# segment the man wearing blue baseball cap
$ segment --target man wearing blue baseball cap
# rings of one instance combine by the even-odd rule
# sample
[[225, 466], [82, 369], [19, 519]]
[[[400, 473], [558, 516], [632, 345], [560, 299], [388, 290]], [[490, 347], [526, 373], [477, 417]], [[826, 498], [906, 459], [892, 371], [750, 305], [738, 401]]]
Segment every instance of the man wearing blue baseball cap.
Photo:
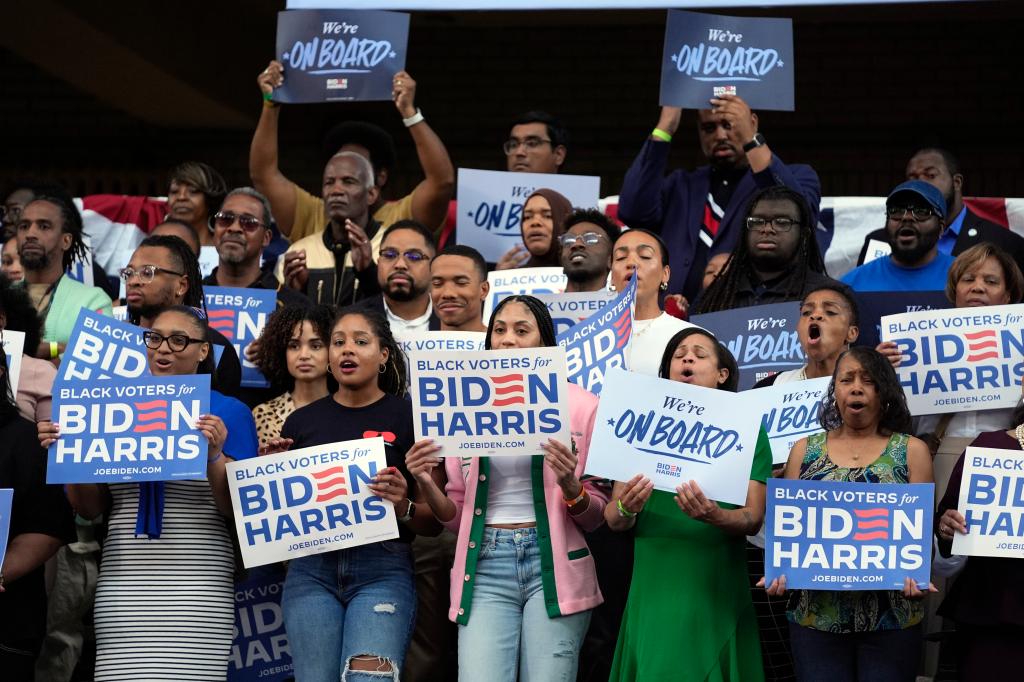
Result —
[[939, 239], [945, 226], [946, 203], [941, 191], [933, 185], [921, 180], [910, 180], [899, 185], [889, 194], [886, 204], [886, 235], [892, 250], [889, 256], [876, 259], [847, 273], [841, 280], [856, 291], [944, 291], [948, 271], [955, 257], [937, 250]]

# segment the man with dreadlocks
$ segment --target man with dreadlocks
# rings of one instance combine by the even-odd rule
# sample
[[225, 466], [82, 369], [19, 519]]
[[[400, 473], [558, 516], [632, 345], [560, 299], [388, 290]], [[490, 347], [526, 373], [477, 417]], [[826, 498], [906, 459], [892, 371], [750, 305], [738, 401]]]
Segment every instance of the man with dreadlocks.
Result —
[[64, 276], [74, 261], [84, 257], [87, 248], [83, 240], [83, 225], [81, 216], [70, 197], [63, 192], [52, 189], [35, 196], [24, 208], [16, 224], [18, 253], [25, 272], [25, 280], [30, 299], [45, 324], [43, 338], [38, 347], [25, 351], [37, 357], [55, 360], [63, 352], [81, 307], [111, 315], [112, 299], [99, 288], [85, 285]]
[[[179, 305], [205, 310], [202, 282], [197, 256], [183, 239], [175, 236], [151, 235], [142, 241], [133, 254], [127, 266], [120, 271], [120, 276], [125, 281], [128, 322], [148, 328], [154, 318], [166, 308]], [[216, 365], [213, 375], [213, 389], [235, 398], [240, 391], [241, 365], [234, 347], [219, 331], [209, 328], [207, 341], [212, 344]]]
[[697, 300], [695, 307], [698, 312], [706, 313], [742, 307], [802, 300], [807, 293], [825, 283], [837, 284], [827, 275], [816, 239], [812, 213], [801, 193], [784, 186], [770, 186], [757, 192], [749, 203], [743, 224], [746, 230], [736, 249], [723, 267], [723, 271]]

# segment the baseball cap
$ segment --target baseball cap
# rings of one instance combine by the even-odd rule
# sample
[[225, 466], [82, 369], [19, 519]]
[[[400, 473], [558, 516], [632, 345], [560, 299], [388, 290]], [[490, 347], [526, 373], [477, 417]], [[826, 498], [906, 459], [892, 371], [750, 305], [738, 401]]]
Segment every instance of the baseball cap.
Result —
[[922, 180], [911, 180], [902, 183], [892, 190], [888, 196], [886, 203], [887, 207], [893, 204], [893, 199], [897, 196], [903, 194], [911, 194], [916, 195], [924, 200], [934, 211], [940, 217], [945, 217], [946, 211], [946, 204], [945, 199], [939, 189], [933, 185]]

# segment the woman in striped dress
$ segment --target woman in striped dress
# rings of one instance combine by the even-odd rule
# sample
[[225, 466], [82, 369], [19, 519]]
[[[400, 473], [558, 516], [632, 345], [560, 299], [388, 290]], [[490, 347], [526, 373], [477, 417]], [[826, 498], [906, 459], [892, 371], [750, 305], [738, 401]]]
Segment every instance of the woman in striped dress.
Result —
[[[198, 427], [209, 442], [207, 480], [112, 484], [69, 484], [68, 497], [79, 514], [89, 519], [108, 513], [109, 532], [105, 543], [94, 608], [97, 645], [96, 682], [127, 680], [225, 680], [234, 624], [234, 554], [226, 518], [231, 511], [225, 466], [227, 461], [255, 456], [258, 448], [252, 415], [243, 403], [211, 390], [211, 414], [200, 417]], [[192, 375], [212, 367], [205, 315], [196, 309], [176, 305], [159, 314], [144, 335], [152, 375]], [[41, 442], [45, 447], [59, 437], [59, 424], [41, 421], [38, 428]]]

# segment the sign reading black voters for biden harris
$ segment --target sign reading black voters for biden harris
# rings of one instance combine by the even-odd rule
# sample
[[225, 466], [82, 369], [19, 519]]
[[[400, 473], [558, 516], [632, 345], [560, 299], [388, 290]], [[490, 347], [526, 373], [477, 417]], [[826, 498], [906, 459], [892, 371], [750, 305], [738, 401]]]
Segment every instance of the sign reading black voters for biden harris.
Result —
[[753, 109], [794, 111], [794, 68], [791, 19], [730, 17], [675, 10], [668, 10], [661, 76], [660, 105], [697, 109], [710, 109], [709, 99], [727, 94], [739, 96]]
[[633, 277], [626, 289], [612, 302], [574, 326], [557, 336], [558, 345], [565, 349], [568, 379], [586, 390], [599, 395], [603, 386], [603, 378], [608, 369], [616, 367], [626, 368], [626, 359], [632, 335], [633, 314], [637, 285], [637, 279]]
[[548, 294], [540, 294], [536, 296], [547, 308], [552, 317], [556, 335], [560, 335], [566, 332], [572, 327], [586, 320], [593, 314], [598, 312], [616, 298], [616, 292], [606, 289], [601, 291]]
[[134, 378], [149, 374], [146, 350], [142, 335], [144, 329], [83, 308], [71, 332], [56, 378], [56, 383], [74, 380], [80, 381], [115, 378]]
[[208, 316], [209, 326], [219, 332], [232, 343], [242, 364], [241, 386], [247, 387], [266, 388], [269, 384], [259, 369], [245, 357], [245, 351], [251, 343], [259, 338], [266, 324], [267, 318], [276, 308], [276, 292], [272, 290], [245, 288], [215, 287], [204, 287], [204, 293]]
[[968, 447], [965, 453], [958, 509], [963, 516], [968, 530], [966, 535], [956, 532], [953, 539], [953, 553], [959, 555], [975, 555], [1024, 559], [1024, 454], [1020, 451], [972, 447]]
[[569, 445], [570, 439], [565, 356], [560, 347], [539, 348], [474, 352], [424, 353], [411, 356], [411, 380], [416, 440], [429, 438], [442, 447], [440, 455], [465, 457], [531, 455], [544, 454], [540, 446], [550, 438]]
[[902, 590], [906, 578], [912, 578], [920, 589], [927, 589], [930, 572], [934, 484], [886, 484], [774, 479], [768, 480], [765, 532], [765, 571], [766, 583], [785, 575], [788, 589], [837, 590]]
[[294, 677], [293, 667], [287, 635], [285, 631], [281, 603], [286, 569], [280, 563], [250, 570], [245, 580], [235, 584], [235, 612], [234, 638], [231, 648], [227, 677], [227, 682], [283, 682]]
[[882, 341], [894, 341], [903, 356], [896, 370], [912, 415], [1013, 408], [1021, 397], [1021, 377], [1024, 372], [1024, 304], [916, 312], [883, 317], [881, 323]]
[[535, 190], [544, 188], [555, 190], [567, 198], [574, 208], [597, 208], [600, 189], [600, 178], [596, 176], [584, 176], [479, 170], [460, 168], [458, 172], [458, 200], [456, 226], [458, 243], [476, 248], [488, 262], [496, 262], [512, 247], [522, 243], [521, 223], [524, 203]]
[[761, 416], [748, 394], [736, 394], [638, 374], [615, 368], [606, 373], [591, 441], [602, 446], [591, 448], [586, 467], [587, 474], [624, 482], [640, 473], [651, 479], [656, 489], [673, 492], [682, 482], [695, 480], [710, 500], [742, 505], [745, 501]]
[[368, 487], [378, 472], [387, 467], [384, 438], [378, 437], [314, 446], [272, 455], [227, 463], [228, 479], [234, 517], [244, 565], [250, 567], [322, 553], [399, 537], [394, 506], [371, 492]]
[[286, 103], [392, 99], [392, 77], [405, 68], [409, 23], [409, 14], [363, 10], [298, 10], [278, 12], [276, 59], [284, 65], [284, 84], [273, 92], [274, 101]]
[[492, 312], [499, 302], [510, 296], [524, 294], [534, 295], [543, 294], [556, 294], [564, 291], [567, 279], [561, 267], [538, 267], [491, 271], [487, 274], [490, 290], [482, 311], [484, 325], [488, 324]]
[[99, 483], [206, 479], [208, 441], [196, 427], [199, 417], [210, 412], [210, 375], [183, 375], [179, 376], [56, 382], [53, 391], [52, 421], [60, 425], [60, 436], [48, 449], [47, 483]]

